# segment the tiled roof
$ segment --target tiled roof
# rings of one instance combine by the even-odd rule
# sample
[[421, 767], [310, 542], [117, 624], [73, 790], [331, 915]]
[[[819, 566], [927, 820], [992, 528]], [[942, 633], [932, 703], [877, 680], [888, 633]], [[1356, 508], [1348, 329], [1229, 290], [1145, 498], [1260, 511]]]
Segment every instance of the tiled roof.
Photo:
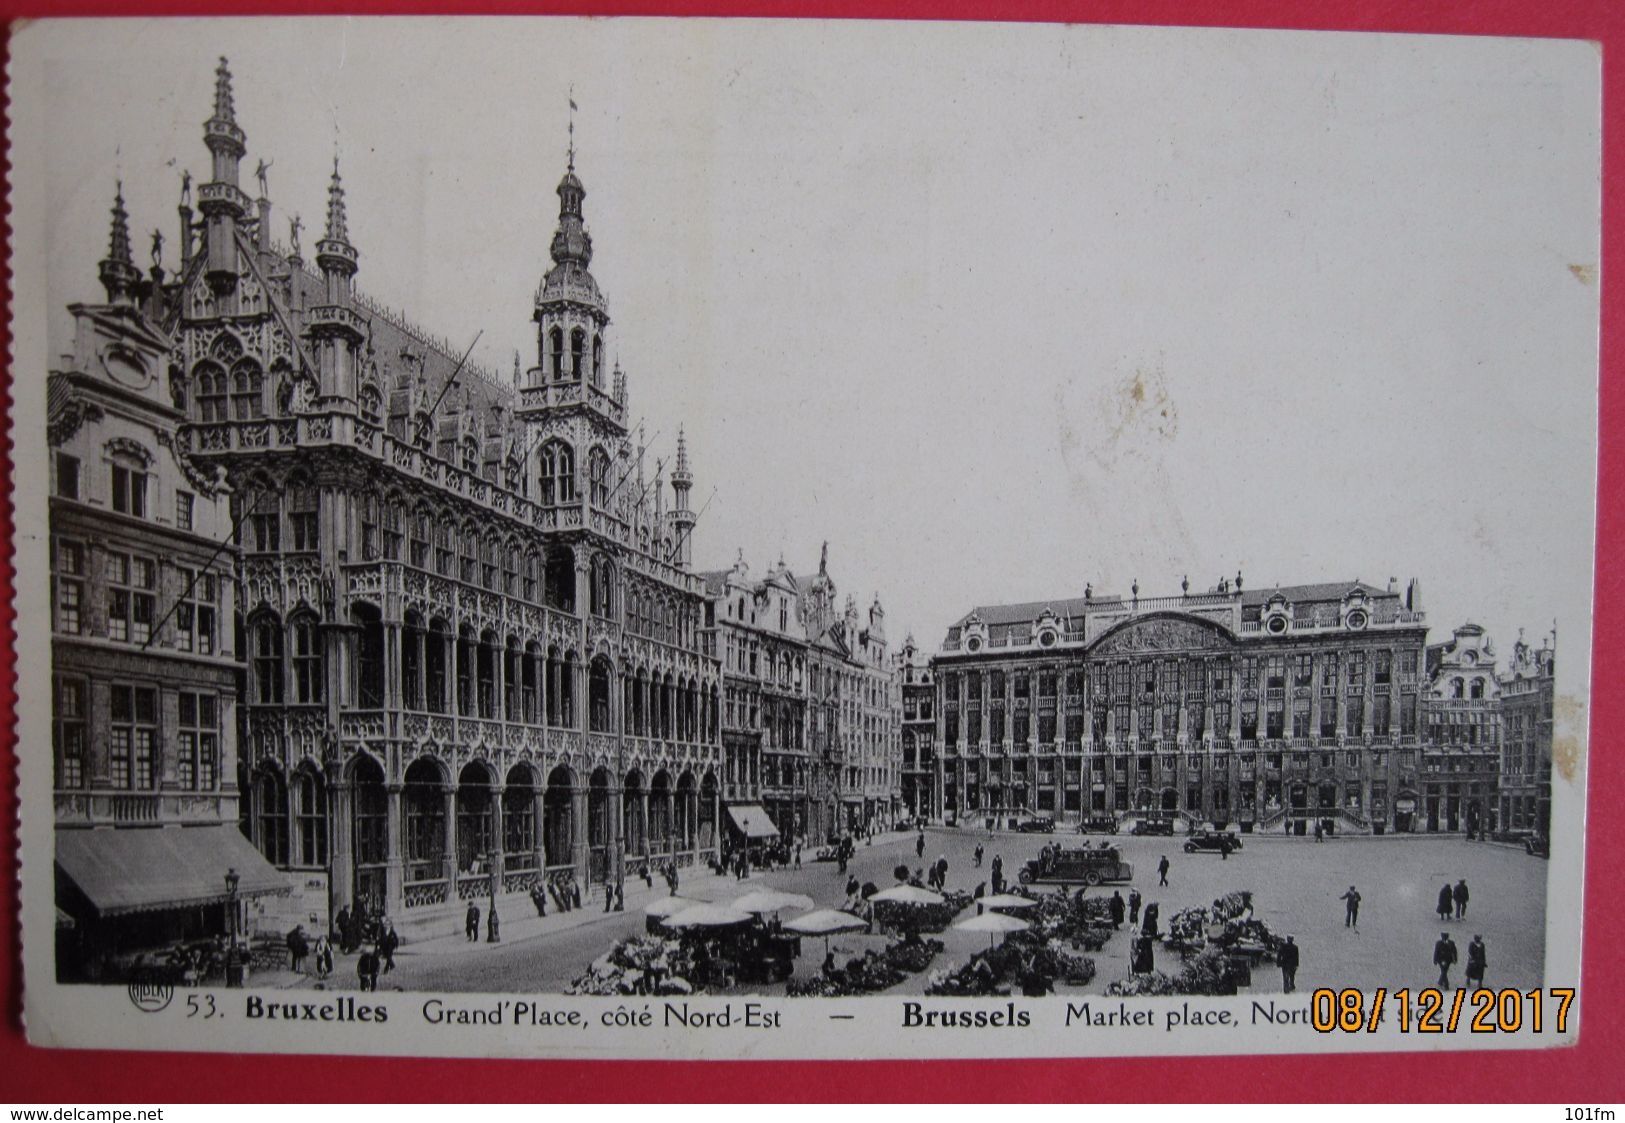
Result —
[[1242, 602], [1248, 605], [1263, 604], [1278, 593], [1293, 603], [1322, 601], [1340, 601], [1352, 590], [1357, 588], [1372, 597], [1395, 596], [1399, 595], [1358, 581], [1345, 581], [1303, 585], [1248, 589], [1243, 592]]

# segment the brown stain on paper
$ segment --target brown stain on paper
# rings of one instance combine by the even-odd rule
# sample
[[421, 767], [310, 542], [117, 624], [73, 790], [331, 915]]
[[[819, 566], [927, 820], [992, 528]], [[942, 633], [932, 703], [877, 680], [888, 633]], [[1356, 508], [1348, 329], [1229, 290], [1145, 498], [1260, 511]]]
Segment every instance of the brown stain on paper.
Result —
[[1596, 283], [1598, 270], [1595, 264], [1576, 263], [1567, 265], [1568, 270], [1581, 284], [1589, 286]]
[[1586, 732], [1585, 703], [1573, 695], [1559, 694], [1554, 699], [1552, 761], [1554, 771], [1566, 782], [1571, 784], [1575, 782], [1580, 761], [1583, 756]]

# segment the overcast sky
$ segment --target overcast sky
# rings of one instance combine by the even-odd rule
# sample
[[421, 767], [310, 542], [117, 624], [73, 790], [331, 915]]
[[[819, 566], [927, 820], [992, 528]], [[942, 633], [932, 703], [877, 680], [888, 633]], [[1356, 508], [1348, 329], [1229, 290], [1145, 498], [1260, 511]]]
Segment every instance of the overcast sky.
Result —
[[826, 538], [835, 581], [866, 605], [878, 589], [894, 640], [910, 628], [927, 648], [971, 605], [1109, 591], [1175, 592], [1184, 574], [1201, 590], [1241, 568], [1249, 585], [1419, 577], [1435, 640], [1465, 618], [1484, 623], [1505, 652], [1521, 625], [1535, 638], [1558, 620], [1574, 672], [1589, 628], [1594, 492], [1598, 229], [1598, 56], [1586, 43], [1046, 26], [483, 19], [460, 22], [142, 23], [35, 27], [49, 41], [51, 307], [95, 297], [114, 177], [122, 174], [141, 256], [156, 225], [173, 253], [180, 167], [208, 179], [200, 126], [210, 111], [216, 55], [229, 55], [248, 146], [243, 185], [266, 159], [280, 240], [291, 211], [303, 214], [307, 257], [319, 229], [335, 142], [342, 159], [361, 288], [451, 341], [481, 340], [477, 356], [506, 374], [516, 348], [534, 363], [531, 305], [555, 223], [571, 87], [586, 214], [636, 417], [665, 450], [685, 423], [696, 479], [696, 564], [723, 567], [741, 546], [758, 573], [780, 556], [810, 572]]

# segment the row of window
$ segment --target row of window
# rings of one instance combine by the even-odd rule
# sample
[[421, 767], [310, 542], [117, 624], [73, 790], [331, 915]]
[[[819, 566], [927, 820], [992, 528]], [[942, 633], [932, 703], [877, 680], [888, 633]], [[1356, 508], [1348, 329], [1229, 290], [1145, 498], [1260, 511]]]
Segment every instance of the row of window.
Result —
[[[103, 551], [100, 584], [105, 592], [105, 638], [147, 647], [160, 620], [160, 566], [154, 558], [117, 550]], [[165, 591], [175, 598], [170, 616], [175, 650], [210, 655], [218, 650], [218, 581], [214, 575], [176, 567]], [[85, 542], [58, 537], [52, 554], [53, 628], [63, 635], [89, 635], [92, 631], [86, 613], [90, 576]]]
[[[110, 467], [109, 496], [110, 507], [116, 513], [142, 519], [147, 519], [153, 476], [143, 469], [115, 461]], [[82, 499], [80, 458], [60, 451], [56, 456], [56, 496], [78, 502]], [[175, 497], [174, 525], [177, 530], [192, 531], [194, 522], [195, 494], [178, 488]]]
[[[107, 730], [105, 779], [94, 786], [127, 791], [153, 791], [164, 774], [163, 745], [173, 752], [173, 784], [186, 791], [213, 791], [218, 787], [221, 755], [219, 696], [206, 692], [180, 691], [176, 696], [173, 736], [161, 738], [160, 691], [154, 686], [113, 682], [105, 686]], [[92, 699], [90, 679], [59, 675], [53, 679], [53, 750], [56, 788], [71, 791], [90, 787], [96, 769], [91, 757]]]

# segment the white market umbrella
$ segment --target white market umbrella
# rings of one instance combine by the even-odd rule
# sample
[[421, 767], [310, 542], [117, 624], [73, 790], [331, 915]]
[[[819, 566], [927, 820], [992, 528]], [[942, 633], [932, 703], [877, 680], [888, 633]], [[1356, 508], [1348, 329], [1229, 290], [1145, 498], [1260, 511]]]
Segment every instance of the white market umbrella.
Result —
[[762, 888], [747, 893], [733, 901], [731, 907], [739, 911], [753, 914], [776, 913], [782, 910], [805, 910], [812, 909], [815, 903], [811, 897], [767, 888]]
[[703, 902], [674, 896], [667, 896], [651, 902], [644, 909], [646, 915], [658, 918], [666, 918]]
[[1017, 918], [996, 912], [989, 912], [957, 923], [953, 926], [956, 930], [982, 932], [990, 933], [990, 952], [994, 946], [998, 935], [1026, 930], [1029, 926], [1026, 922]]
[[666, 927], [676, 928], [727, 927], [749, 922], [754, 919], [752, 915], [723, 905], [703, 903], [693, 905], [664, 919]]
[[848, 912], [826, 908], [814, 911], [785, 923], [784, 929], [801, 934], [823, 936], [827, 955], [829, 949], [829, 936], [839, 933], [866, 930], [868, 926], [866, 921]]
[[890, 902], [913, 905], [930, 905], [944, 903], [945, 898], [936, 892], [915, 886], [901, 885], [876, 893], [869, 899], [873, 902]]
[[1014, 894], [997, 894], [980, 899], [977, 903], [991, 909], [1020, 909], [1032, 907], [1038, 903], [1034, 899]]

